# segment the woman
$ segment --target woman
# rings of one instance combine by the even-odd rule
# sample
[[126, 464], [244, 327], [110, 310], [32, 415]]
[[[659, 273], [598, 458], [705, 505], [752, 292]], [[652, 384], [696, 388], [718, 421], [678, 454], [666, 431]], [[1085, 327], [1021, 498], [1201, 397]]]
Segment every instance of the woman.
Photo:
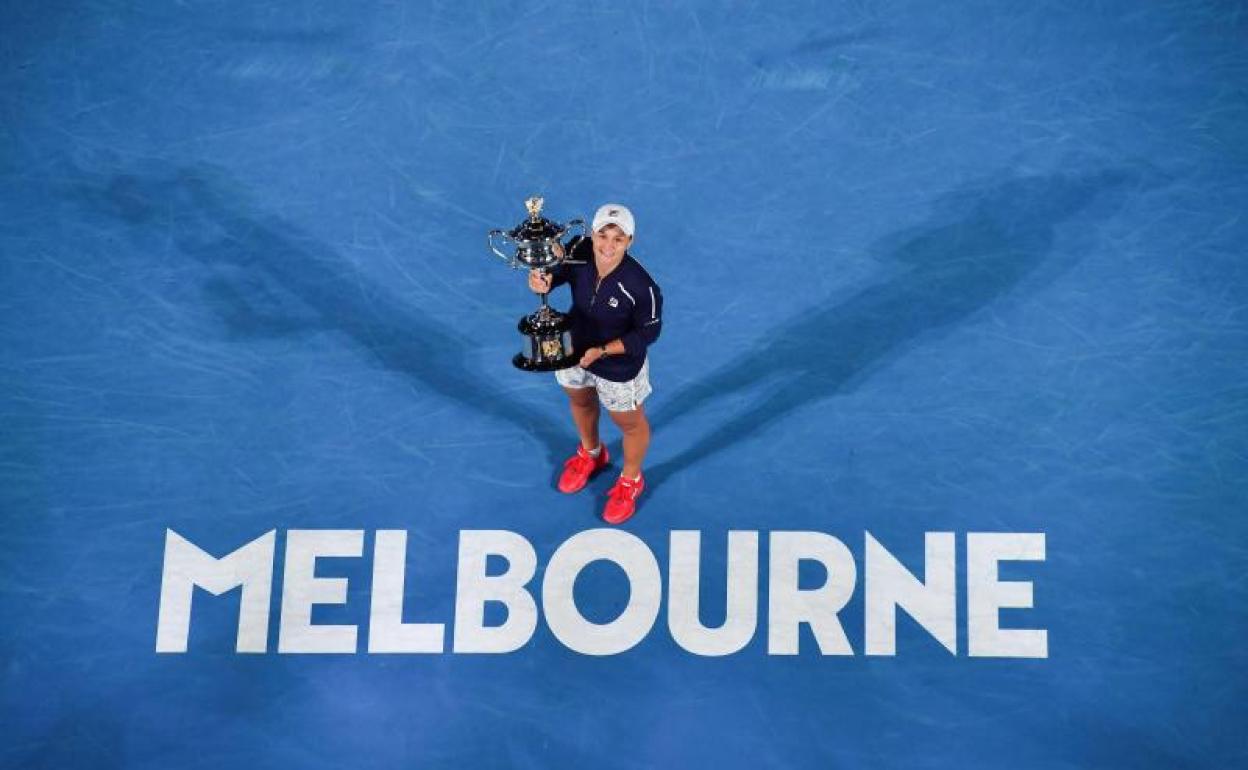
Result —
[[610, 457], [599, 436], [600, 404], [623, 434], [624, 463], [621, 474], [609, 494], [602, 518], [610, 524], [620, 524], [632, 516], [645, 485], [641, 467], [650, 441], [650, 429], [642, 404], [651, 392], [647, 354], [648, 347], [658, 339], [662, 324], [662, 297], [659, 287], [629, 252], [636, 226], [632, 213], [620, 204], [607, 204], [598, 209], [593, 219], [591, 237], [569, 243], [571, 264], [565, 263], [549, 275], [537, 270], [529, 272], [529, 288], [541, 295], [566, 282], [572, 290], [573, 304], [571, 311], [573, 347], [581, 354], [577, 366], [556, 372], [556, 378], [569, 397], [572, 415], [581, 440], [575, 454], [566, 461], [557, 487], [568, 495], [584, 488], [590, 477], [607, 465]]

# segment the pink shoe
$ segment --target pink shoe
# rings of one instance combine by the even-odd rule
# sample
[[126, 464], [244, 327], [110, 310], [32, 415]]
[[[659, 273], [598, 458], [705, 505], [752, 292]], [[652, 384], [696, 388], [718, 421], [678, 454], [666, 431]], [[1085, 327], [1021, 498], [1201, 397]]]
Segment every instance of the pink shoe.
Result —
[[576, 453], [566, 461], [558, 482], [559, 491], [569, 494], [577, 492], [584, 488], [591, 476], [608, 464], [609, 460], [609, 455], [605, 444], [600, 444], [600, 451], [596, 457], [590, 454], [582, 445], [578, 445]]
[[603, 516], [604, 521], [610, 524], [617, 525], [627, 521], [636, 511], [636, 501], [644, 489], [644, 477], [640, 475], [637, 480], [630, 480], [621, 476], [609, 492], [608, 499]]

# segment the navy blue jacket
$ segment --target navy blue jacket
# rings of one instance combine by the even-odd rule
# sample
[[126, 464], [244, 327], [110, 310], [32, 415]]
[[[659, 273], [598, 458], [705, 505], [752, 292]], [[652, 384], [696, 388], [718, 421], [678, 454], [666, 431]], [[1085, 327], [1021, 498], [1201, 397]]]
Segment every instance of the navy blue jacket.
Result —
[[585, 238], [569, 243], [569, 258], [581, 261], [585, 264], [564, 264], [552, 272], [552, 288], [566, 283], [570, 286], [573, 302], [571, 312], [573, 345], [578, 357], [590, 348], [604, 345], [619, 338], [625, 347], [625, 354], [600, 357], [588, 370], [595, 375], [612, 381], [625, 382], [635, 377], [644, 363], [648, 347], [658, 339], [662, 324], [662, 296], [658, 286], [642, 266], [629, 253], [602, 281], [598, 278], [591, 239]]

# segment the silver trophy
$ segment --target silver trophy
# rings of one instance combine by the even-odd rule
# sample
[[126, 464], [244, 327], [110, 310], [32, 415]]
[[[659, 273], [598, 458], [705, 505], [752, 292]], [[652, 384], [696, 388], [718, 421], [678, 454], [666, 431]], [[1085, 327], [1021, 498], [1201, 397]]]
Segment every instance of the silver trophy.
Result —
[[[580, 262], [569, 258], [560, 245], [563, 239], [578, 228], [582, 237], [586, 232], [584, 219], [574, 219], [563, 225], [559, 225], [541, 216], [544, 199], [535, 195], [524, 202], [529, 218], [509, 232], [497, 229], [489, 231], [487, 239], [491, 251], [515, 269], [536, 269], [548, 274], [561, 265]], [[541, 294], [541, 305], [537, 311], [520, 319], [518, 328], [524, 339], [521, 352], [513, 358], [513, 365], [527, 371], [551, 371], [569, 368], [577, 364], [570, 333], [571, 323], [569, 316], [549, 307], [547, 294]], [[514, 250], [509, 255], [500, 249], [495, 239], [511, 244]]]

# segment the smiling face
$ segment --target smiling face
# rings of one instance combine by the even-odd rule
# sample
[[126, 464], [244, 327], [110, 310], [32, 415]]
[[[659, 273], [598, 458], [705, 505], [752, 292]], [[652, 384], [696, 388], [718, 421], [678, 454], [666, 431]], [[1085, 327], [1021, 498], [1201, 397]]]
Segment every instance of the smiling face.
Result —
[[627, 235], [617, 225], [609, 224], [592, 233], [593, 248], [596, 259], [600, 264], [612, 266], [619, 262], [624, 256], [632, 241], [632, 237]]

